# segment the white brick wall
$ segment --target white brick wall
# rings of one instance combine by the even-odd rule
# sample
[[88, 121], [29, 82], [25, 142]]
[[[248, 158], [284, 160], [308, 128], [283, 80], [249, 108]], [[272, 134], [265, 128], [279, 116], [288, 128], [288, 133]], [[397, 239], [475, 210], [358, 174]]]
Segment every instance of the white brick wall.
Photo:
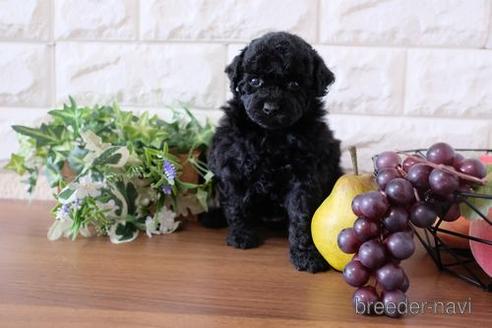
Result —
[[469, 47], [478, 48], [483, 46], [488, 34], [488, 23], [490, 16], [489, 0], [409, 0], [321, 0], [320, 41], [324, 43], [353, 44], [359, 44], [385, 46], [391, 45], [404, 46], [434, 46]]
[[[362, 166], [369, 169], [371, 155], [382, 150], [424, 147], [438, 140], [445, 140], [457, 146], [492, 147], [492, 0], [97, 0], [0, 0], [0, 163], [18, 148], [10, 124], [33, 124], [44, 117], [48, 109], [60, 104], [71, 94], [81, 103], [88, 104], [110, 102], [116, 99], [126, 108], [138, 110], [148, 109], [166, 116], [165, 106], [180, 101], [190, 102], [198, 116], [216, 121], [220, 115], [218, 108], [229, 96], [227, 81], [223, 72], [224, 67], [250, 39], [272, 30], [286, 30], [299, 34], [314, 45], [338, 78], [326, 100], [330, 115], [328, 120], [345, 147], [358, 143]], [[0, 172], [0, 197], [21, 197], [23, 188], [11, 174]], [[49, 193], [40, 191], [36, 197], [49, 197]], [[348, 155], [344, 152], [344, 165], [348, 166]]]
[[70, 95], [75, 95], [79, 102], [87, 103], [91, 102], [110, 103], [115, 99], [125, 105], [140, 106], [157, 106], [168, 105], [178, 100], [191, 103], [198, 107], [207, 108], [218, 108], [224, 100], [224, 91], [225, 78], [223, 71], [225, 64], [225, 45], [210, 43], [201, 44], [183, 43], [154, 43], [150, 44], [140, 43], [114, 43], [94, 42], [81, 43], [71, 42], [60, 42], [56, 48], [56, 99], [60, 104]]
[[54, 18], [52, 19], [54, 28], [54, 36], [56, 40], [131, 40], [137, 39], [137, 24], [138, 0], [106, 0], [102, 1], [58, 0], [53, 0], [54, 6]]

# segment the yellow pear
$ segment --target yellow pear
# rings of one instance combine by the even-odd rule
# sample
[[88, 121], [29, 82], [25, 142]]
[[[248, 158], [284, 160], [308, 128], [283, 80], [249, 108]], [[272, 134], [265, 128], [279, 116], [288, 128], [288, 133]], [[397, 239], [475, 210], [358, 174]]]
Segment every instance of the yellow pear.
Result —
[[352, 259], [353, 255], [344, 253], [338, 246], [337, 242], [337, 238], [340, 231], [345, 228], [352, 227], [354, 222], [357, 218], [351, 208], [351, 204], [354, 197], [359, 194], [377, 189], [373, 176], [368, 174], [360, 175], [354, 174], [346, 174], [339, 178], [335, 184], [330, 195], [324, 201], [314, 214], [311, 224], [312, 237], [315, 245], [320, 253], [331, 266], [338, 271], [342, 271], [345, 265]]

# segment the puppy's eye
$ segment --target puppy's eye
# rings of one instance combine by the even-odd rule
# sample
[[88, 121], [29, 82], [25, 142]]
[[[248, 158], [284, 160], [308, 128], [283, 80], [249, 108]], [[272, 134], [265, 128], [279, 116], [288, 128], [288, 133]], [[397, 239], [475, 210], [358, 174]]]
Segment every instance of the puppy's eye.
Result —
[[263, 80], [259, 78], [251, 78], [249, 81], [249, 83], [252, 87], [257, 88], [262, 86], [263, 84]]
[[298, 90], [300, 87], [299, 83], [295, 81], [290, 81], [287, 85], [288, 88], [292, 90]]

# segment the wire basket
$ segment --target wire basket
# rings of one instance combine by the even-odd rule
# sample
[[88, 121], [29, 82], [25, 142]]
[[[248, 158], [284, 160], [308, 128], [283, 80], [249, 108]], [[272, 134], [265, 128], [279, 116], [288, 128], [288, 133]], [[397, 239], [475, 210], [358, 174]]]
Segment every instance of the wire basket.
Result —
[[[446, 243], [439, 235], [448, 235], [467, 240], [485, 244], [492, 249], [492, 241], [445, 229], [441, 227], [443, 221], [440, 217], [431, 227], [425, 228], [418, 228], [412, 225], [411, 226], [415, 234], [426, 250], [439, 270], [447, 272], [469, 283], [479, 287], [489, 292], [492, 292], [492, 278], [487, 275], [480, 267], [477, 263], [470, 249], [453, 248]], [[486, 223], [492, 226], [492, 220], [487, 217], [487, 213], [483, 213], [470, 202], [470, 198], [492, 199], [492, 195], [469, 192], [456, 191], [455, 194], [458, 200], [464, 203], [480, 216]], [[428, 149], [415, 149], [397, 152], [401, 154], [417, 154], [425, 157], [424, 152]], [[471, 152], [492, 153], [492, 149], [455, 149], [459, 152]]]

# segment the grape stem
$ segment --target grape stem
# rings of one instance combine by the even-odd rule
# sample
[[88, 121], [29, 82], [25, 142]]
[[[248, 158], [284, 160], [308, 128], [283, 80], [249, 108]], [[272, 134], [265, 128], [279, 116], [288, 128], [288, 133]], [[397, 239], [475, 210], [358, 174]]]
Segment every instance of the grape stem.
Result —
[[416, 188], [413, 188], [414, 194], [417, 201], [418, 202], [422, 201], [421, 200], [420, 197]]
[[456, 176], [464, 180], [466, 180], [477, 183], [483, 185], [487, 184], [487, 180], [484, 178], [480, 179], [473, 176], [462, 173], [457, 171], [453, 168], [452, 167], [441, 164], [437, 164], [426, 160], [416, 156], [410, 155], [408, 155], [408, 157], [414, 160], [415, 160], [415, 162], [423, 164], [429, 166], [433, 168], [439, 169], [445, 172]]
[[402, 177], [406, 177], [407, 173], [408, 172], [404, 172], [406, 171], [402, 169], [401, 166], [397, 166], [397, 169], [399, 173], [400, 173]]

